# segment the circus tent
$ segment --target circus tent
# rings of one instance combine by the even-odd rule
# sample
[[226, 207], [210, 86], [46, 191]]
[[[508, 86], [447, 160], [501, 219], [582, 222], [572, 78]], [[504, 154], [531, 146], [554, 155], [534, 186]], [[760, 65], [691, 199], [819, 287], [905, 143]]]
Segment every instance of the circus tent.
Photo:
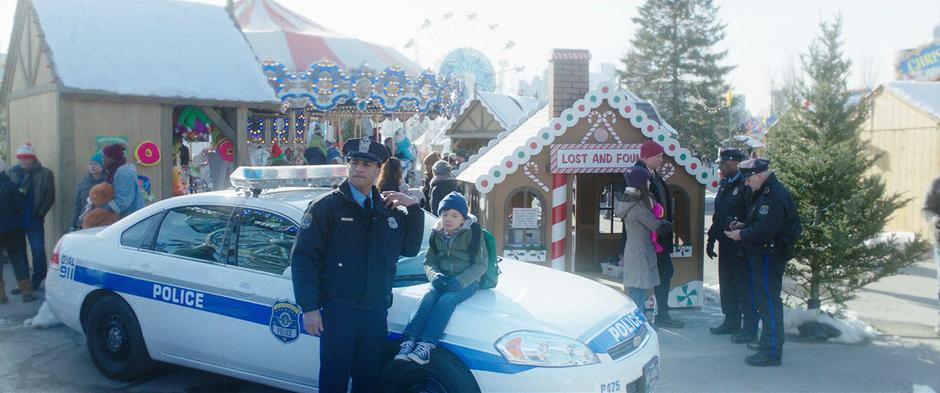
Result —
[[242, 0], [235, 3], [234, 14], [244, 33], [261, 62], [270, 59], [283, 64], [289, 69], [296, 71], [304, 70], [325, 58], [336, 64], [342, 69], [368, 67], [379, 70], [397, 65], [413, 76], [421, 73], [421, 67], [390, 46], [375, 44], [340, 34], [290, 10], [273, 0]]

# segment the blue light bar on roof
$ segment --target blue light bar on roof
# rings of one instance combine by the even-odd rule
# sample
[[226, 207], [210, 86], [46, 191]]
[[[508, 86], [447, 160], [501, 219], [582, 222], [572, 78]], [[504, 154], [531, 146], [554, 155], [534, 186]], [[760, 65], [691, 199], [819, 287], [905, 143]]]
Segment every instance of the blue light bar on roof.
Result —
[[343, 165], [317, 165], [315, 166], [283, 166], [261, 167], [237, 167], [230, 177], [231, 184], [237, 189], [261, 190], [282, 187], [317, 187], [328, 188], [345, 180], [347, 175], [347, 168]]

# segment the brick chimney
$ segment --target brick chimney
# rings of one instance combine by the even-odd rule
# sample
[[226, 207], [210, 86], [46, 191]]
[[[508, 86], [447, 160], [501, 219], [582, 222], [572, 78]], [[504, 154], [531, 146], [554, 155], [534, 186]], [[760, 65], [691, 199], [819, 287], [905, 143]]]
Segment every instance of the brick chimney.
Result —
[[572, 106], [575, 101], [582, 98], [589, 90], [589, 64], [591, 56], [590, 51], [583, 49], [553, 49], [549, 65], [549, 89], [550, 93], [549, 104], [553, 117], [559, 117], [562, 111]]

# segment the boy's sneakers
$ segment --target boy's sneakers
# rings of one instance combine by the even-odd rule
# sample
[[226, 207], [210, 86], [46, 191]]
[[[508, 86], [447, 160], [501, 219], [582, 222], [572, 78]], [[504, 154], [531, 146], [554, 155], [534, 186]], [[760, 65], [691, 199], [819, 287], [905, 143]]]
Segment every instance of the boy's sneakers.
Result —
[[415, 348], [415, 342], [411, 340], [405, 340], [400, 345], [400, 350], [394, 358], [394, 360], [399, 361], [410, 361], [408, 356]]
[[422, 365], [427, 365], [430, 361], [430, 357], [431, 353], [436, 346], [432, 344], [424, 342], [419, 342], [412, 352], [407, 355], [408, 358], [416, 363]]

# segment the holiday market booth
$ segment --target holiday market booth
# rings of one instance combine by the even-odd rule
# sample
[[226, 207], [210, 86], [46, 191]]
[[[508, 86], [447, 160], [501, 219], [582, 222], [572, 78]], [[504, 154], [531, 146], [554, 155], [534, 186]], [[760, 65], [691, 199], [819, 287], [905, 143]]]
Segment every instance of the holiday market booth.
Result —
[[[281, 104], [262, 71], [262, 67], [228, 12], [220, 6], [186, 2], [33, 1], [18, 1], [0, 98], [9, 115], [10, 145], [15, 147], [31, 141], [42, 164], [54, 172], [57, 201], [46, 221], [47, 242], [54, 242], [70, 225], [77, 183], [85, 175], [90, 157], [108, 143], [127, 143], [127, 160], [136, 164], [142, 190], [156, 201], [186, 192], [181, 166], [218, 166], [214, 176], [205, 177], [217, 188], [228, 185], [227, 170], [236, 166], [235, 158], [245, 154], [232, 142], [247, 138], [243, 134], [250, 110], [277, 111]], [[197, 146], [205, 153], [187, 163], [185, 151]]]
[[654, 108], [613, 83], [604, 83], [553, 118], [551, 108], [544, 108], [515, 130], [490, 143], [462, 167], [458, 179], [467, 182], [472, 208], [496, 238], [501, 255], [576, 273], [589, 275], [606, 273], [615, 277], [623, 232], [623, 222], [613, 214], [613, 200], [624, 188], [623, 171], [638, 161], [641, 142], [651, 139], [664, 147], [666, 158], [662, 173], [668, 183], [674, 199], [674, 247], [672, 254], [676, 270], [669, 302], [676, 307], [701, 306], [703, 268], [704, 194], [706, 189], [717, 189], [718, 174], [675, 140], [675, 133], [659, 117]]

